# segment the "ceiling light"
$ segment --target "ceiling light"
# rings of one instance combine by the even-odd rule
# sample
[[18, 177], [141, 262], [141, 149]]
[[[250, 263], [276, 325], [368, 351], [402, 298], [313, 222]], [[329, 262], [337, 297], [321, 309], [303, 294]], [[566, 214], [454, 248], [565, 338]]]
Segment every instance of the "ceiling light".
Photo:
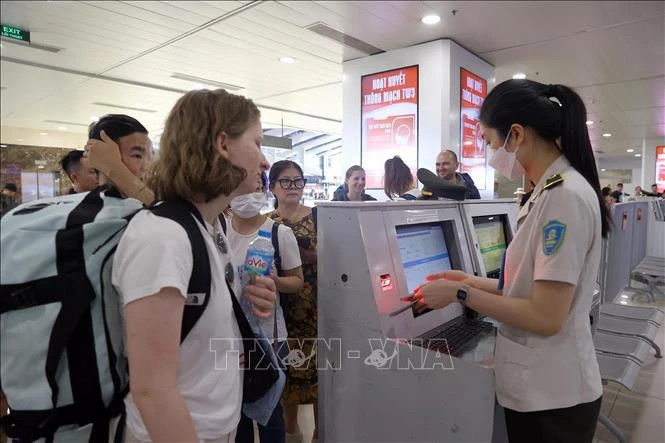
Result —
[[612, 136], [612, 134], [610, 133], [603, 133], [602, 136], [608, 138]]
[[63, 126], [58, 126], [58, 130], [65, 131], [67, 130], [67, 127]]
[[639, 153], [634, 155], [636, 156], [634, 157], [640, 157], [643, 155]]
[[286, 64], [290, 64], [295, 62], [296, 61], [295, 58], [289, 56], [285, 56], [280, 58], [279, 61]]
[[171, 78], [188, 81], [195, 83], [196, 89], [206, 89], [206, 87], [199, 88], [198, 86], [203, 85], [207, 85], [228, 90], [231, 91], [235, 91], [245, 89], [244, 87], [240, 86], [198, 77], [188, 75], [179, 73], [176, 73], [172, 75], [171, 74]]
[[0, 144], [0, 147], [5, 148], [3, 147], [7, 147], [8, 146], [4, 144]]
[[626, 152], [630, 153], [634, 152], [634, 149], [627, 149]]
[[586, 123], [586, 125], [590, 126], [591, 125], [595, 122], [591, 120], [587, 120]]
[[513, 79], [524, 79], [526, 78], [526, 74], [522, 73], [517, 73], [512, 76]]
[[44, 135], [42, 136], [48, 135], [48, 133], [44, 132], [40, 132], [40, 135]]
[[440, 17], [437, 15], [428, 15], [423, 17], [422, 16], [421, 22], [424, 24], [431, 25], [436, 24], [440, 22]]
[[601, 172], [605, 172], [607, 170], [603, 168], [602, 170], [601, 168]]
[[115, 108], [133, 111], [135, 111], [153, 113], [157, 113], [157, 110], [148, 109], [144, 108], [129, 106], [103, 102], [94, 102], [91, 104], [99, 106]]

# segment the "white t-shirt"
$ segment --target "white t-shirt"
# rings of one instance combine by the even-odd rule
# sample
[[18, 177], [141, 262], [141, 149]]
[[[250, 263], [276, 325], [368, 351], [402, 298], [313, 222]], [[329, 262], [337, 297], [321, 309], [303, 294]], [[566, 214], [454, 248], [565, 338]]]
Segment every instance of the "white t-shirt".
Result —
[[[246, 255], [249, 244], [257, 236], [260, 229], [271, 233], [274, 221], [268, 218], [261, 227], [254, 232], [246, 235], [238, 233], [233, 227], [230, 219], [227, 219], [227, 237], [230, 244], [232, 259], [236, 272], [236, 276], [241, 276]], [[295, 237], [291, 229], [285, 225], [281, 225], [278, 229], [278, 236], [282, 269], [288, 271], [302, 266], [298, 245]], [[287, 332], [282, 308], [280, 304], [276, 302], [277, 332], [277, 337], [279, 341], [287, 339]], [[274, 315], [264, 319], [258, 319], [264, 333], [271, 342], [274, 337]], [[240, 282], [242, 278], [236, 278], [234, 284], [234, 291], [239, 298], [241, 294]]]
[[[198, 224], [205, 241], [211, 265], [211, 292], [208, 304], [203, 314], [180, 346], [179, 362], [177, 370], [177, 383], [181, 394], [187, 405], [200, 439], [217, 439], [234, 430], [239, 422], [242, 398], [242, 372], [239, 368], [240, 333], [234, 314], [229, 292], [224, 279], [224, 268], [231, 256], [220, 253], [212, 239], [213, 227], [207, 224], [207, 230]], [[112, 283], [119, 293], [124, 305], [158, 292], [165, 287], [176, 287], [185, 298], [193, 266], [192, 248], [186, 232], [180, 225], [171, 220], [157, 216], [148, 211], [141, 211], [133, 218], [120, 241], [114, 257]], [[127, 411], [127, 426], [136, 437], [145, 440], [151, 439], [130, 393], [125, 400]], [[212, 338], [223, 339], [212, 342]]]

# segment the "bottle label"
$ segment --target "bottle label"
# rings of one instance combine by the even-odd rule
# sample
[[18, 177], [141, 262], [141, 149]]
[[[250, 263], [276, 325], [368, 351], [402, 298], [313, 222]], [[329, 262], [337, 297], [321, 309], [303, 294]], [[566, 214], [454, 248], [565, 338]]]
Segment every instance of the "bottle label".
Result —
[[244, 267], [245, 273], [248, 275], [265, 276], [269, 276], [273, 260], [274, 259], [273, 254], [261, 251], [253, 251], [249, 250], [247, 255]]

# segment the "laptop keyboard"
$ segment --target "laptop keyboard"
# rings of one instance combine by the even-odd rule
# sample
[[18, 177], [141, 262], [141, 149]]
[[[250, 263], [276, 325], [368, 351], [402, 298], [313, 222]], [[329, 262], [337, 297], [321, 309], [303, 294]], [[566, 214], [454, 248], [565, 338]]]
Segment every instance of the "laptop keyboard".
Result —
[[423, 337], [423, 345], [430, 349], [453, 356], [459, 356], [473, 344], [492, 331], [494, 327], [491, 323], [462, 317], [458, 317], [439, 328], [430, 332]]

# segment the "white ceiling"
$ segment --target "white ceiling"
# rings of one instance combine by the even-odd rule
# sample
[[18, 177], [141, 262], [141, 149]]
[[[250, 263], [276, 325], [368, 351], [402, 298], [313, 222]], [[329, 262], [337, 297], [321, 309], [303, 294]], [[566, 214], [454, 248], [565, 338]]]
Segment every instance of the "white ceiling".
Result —
[[[56, 54], [2, 41], [1, 56], [1, 125], [50, 132], [66, 127], [66, 132], [84, 134], [91, 117], [113, 112], [127, 112], [145, 123], [152, 132], [158, 132], [169, 110], [183, 91], [194, 88], [196, 83], [170, 78], [175, 72], [241, 86], [241, 93], [254, 99], [262, 108], [264, 127], [285, 126], [323, 133], [341, 134], [342, 102], [342, 61], [368, 55], [304, 28], [319, 21], [381, 49], [390, 50], [440, 38], [451, 38], [496, 66], [497, 83], [519, 72], [544, 83], [560, 83], [576, 87], [588, 106], [593, 145], [611, 156], [624, 155], [627, 147], [638, 148], [644, 138], [665, 138], [665, 2], [634, 2], [552, 2], [294, 1], [271, 2], [131, 1], [1, 1], [2, 23], [30, 30], [32, 41], [64, 49]], [[436, 12], [443, 19], [435, 26], [422, 25], [420, 17]], [[96, 102], [139, 108], [156, 112], [125, 110], [92, 104]], [[297, 58], [293, 65], [278, 62], [282, 55]], [[3, 135], [15, 132], [4, 130], [1, 142], [16, 143]], [[49, 122], [45, 120], [72, 122], [80, 126]], [[611, 138], [602, 138], [603, 131], [613, 133]]]

